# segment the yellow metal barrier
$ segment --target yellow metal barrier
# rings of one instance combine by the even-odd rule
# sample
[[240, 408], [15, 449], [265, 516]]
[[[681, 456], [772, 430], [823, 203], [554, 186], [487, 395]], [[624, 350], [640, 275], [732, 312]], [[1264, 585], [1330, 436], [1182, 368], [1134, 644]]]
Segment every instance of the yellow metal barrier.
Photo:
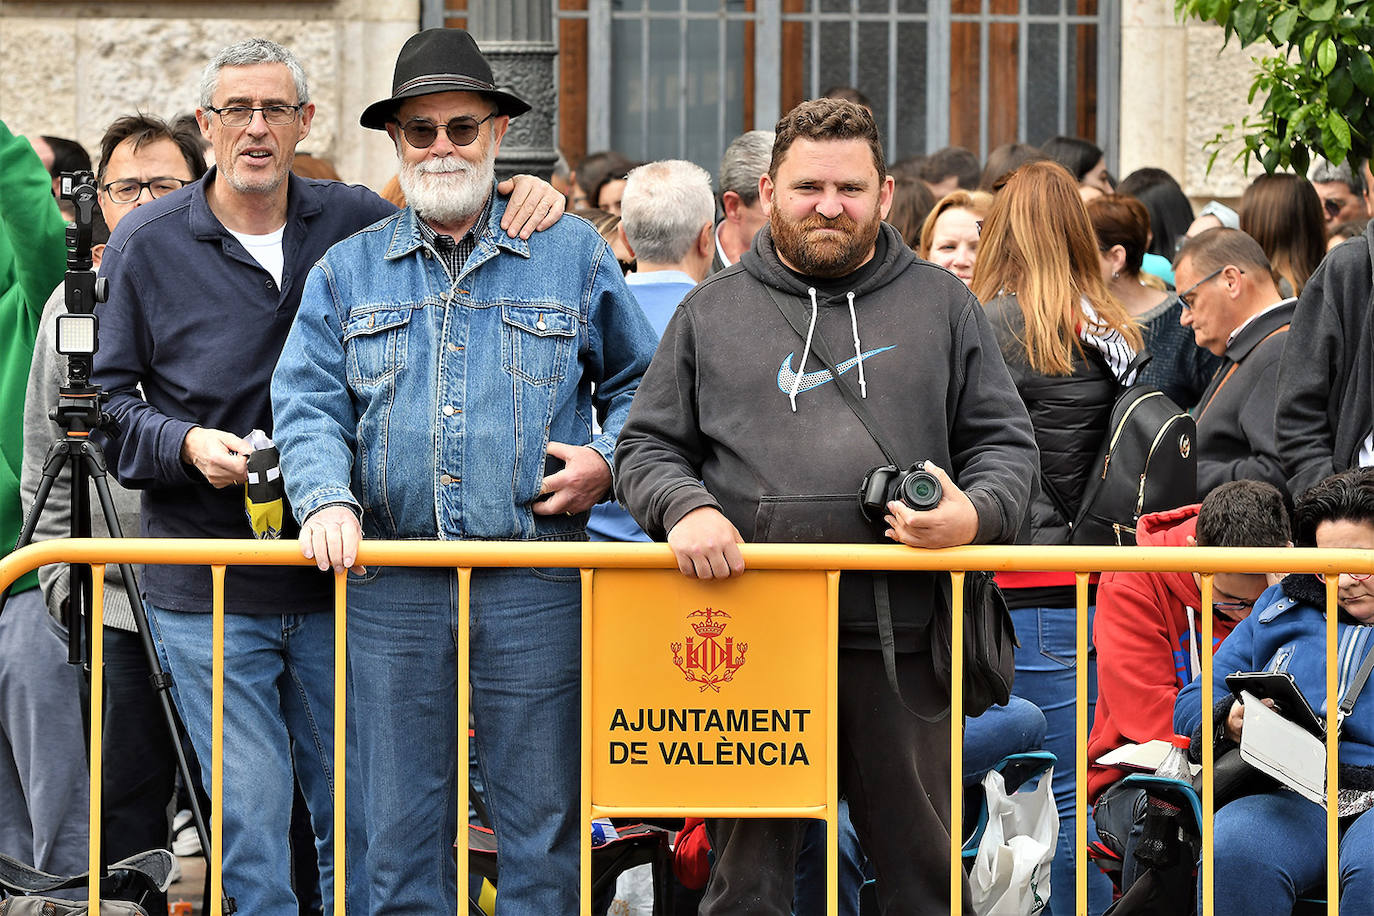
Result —
[[[1201, 572], [1202, 607], [1210, 607], [1213, 572], [1301, 572], [1325, 575], [1328, 607], [1336, 604], [1337, 573], [1374, 573], [1374, 551], [1294, 549], [1151, 548], [983, 546], [927, 551], [892, 545], [759, 545], [741, 547], [747, 567], [754, 569], [829, 570], [832, 619], [836, 594], [834, 573], [841, 570], [952, 571], [959, 586], [963, 570], [1036, 570], [1076, 572], [1079, 659], [1087, 658], [1088, 571]], [[220, 540], [66, 539], [38, 543], [0, 559], [0, 589], [41, 565], [62, 562], [94, 565], [95, 632], [101, 633], [103, 565], [118, 563], [208, 565], [212, 568], [214, 624], [212, 798], [211, 900], [221, 899], [222, 812], [223, 588], [226, 565], [308, 565], [294, 543]], [[460, 573], [460, 652], [465, 658], [468, 646], [467, 615], [471, 568], [531, 566], [583, 569], [584, 597], [591, 588], [589, 572], [596, 568], [677, 568], [671, 553], [665, 545], [502, 542], [364, 542], [357, 557], [360, 564], [455, 568]], [[345, 860], [343, 854], [345, 704], [336, 701], [344, 694], [346, 577], [336, 578], [336, 658], [335, 771], [338, 782], [335, 817], [335, 912], [343, 912]], [[962, 698], [956, 690], [952, 703], [951, 773], [950, 913], [958, 913], [962, 863], [958, 839], [962, 834]], [[1077, 897], [1081, 914], [1086, 907], [1086, 665], [1078, 665]], [[1336, 913], [1338, 894], [1336, 704], [1328, 702], [1327, 912]], [[98, 872], [101, 799], [100, 704], [94, 703], [91, 716], [91, 865]], [[467, 683], [459, 677], [459, 779], [468, 777]], [[1212, 831], [1203, 828], [1202, 888], [1205, 914], [1213, 911]], [[830, 912], [835, 913], [836, 839], [833, 789], [827, 803]], [[1212, 708], [1212, 653], [1202, 652], [1202, 709]], [[963, 645], [962, 589], [956, 587], [951, 644]], [[829, 669], [831, 732], [826, 752], [827, 766], [834, 773], [834, 665]], [[101, 640], [92, 645], [92, 696], [101, 696]], [[589, 839], [583, 835], [583, 913], [589, 913]], [[1203, 728], [1203, 771], [1210, 775], [1214, 756], [1212, 730]], [[1210, 826], [1215, 807], [1211, 779], [1203, 779], [1204, 822]], [[459, 854], [459, 911], [465, 912], [467, 860]], [[1327, 615], [1327, 659], [1335, 658], [1336, 615]], [[963, 684], [963, 653], [952, 653], [952, 683]], [[1336, 696], [1336, 666], [1327, 664], [1327, 697]], [[1203, 646], [1212, 645], [1212, 616], [1203, 613]], [[747, 815], [773, 812], [742, 808], [714, 813]], [[583, 812], [592, 811], [585, 772]], [[654, 814], [693, 814], [693, 810], [664, 808]], [[98, 887], [90, 890], [91, 911], [98, 912]]]

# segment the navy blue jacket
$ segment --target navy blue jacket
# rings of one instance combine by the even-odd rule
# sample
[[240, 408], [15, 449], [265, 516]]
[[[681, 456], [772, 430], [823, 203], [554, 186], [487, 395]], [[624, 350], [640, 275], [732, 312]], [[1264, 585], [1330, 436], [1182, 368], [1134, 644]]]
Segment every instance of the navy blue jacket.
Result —
[[[111, 394], [109, 408], [120, 424], [120, 433], [105, 443], [110, 467], [125, 486], [143, 490], [141, 532], [149, 537], [252, 538], [241, 486], [216, 489], [179, 456], [186, 433], [196, 424], [245, 436], [255, 428], [272, 433], [269, 381], [295, 315], [309, 269], [335, 243], [394, 212], [396, 208], [366, 188], [290, 175], [281, 288], [220, 222], [209, 207], [204, 190], [218, 175], [213, 168], [200, 182], [137, 209], [120, 222], [104, 252], [101, 272], [109, 279], [109, 301], [98, 308], [101, 338], [92, 379]], [[226, 610], [237, 613], [309, 612], [329, 609], [333, 579], [309, 567], [230, 567], [226, 583]], [[211, 581], [207, 567], [149, 566], [143, 580], [147, 599], [157, 607], [204, 612], [210, 609]], [[297, 529], [289, 525], [282, 537], [294, 537]]]

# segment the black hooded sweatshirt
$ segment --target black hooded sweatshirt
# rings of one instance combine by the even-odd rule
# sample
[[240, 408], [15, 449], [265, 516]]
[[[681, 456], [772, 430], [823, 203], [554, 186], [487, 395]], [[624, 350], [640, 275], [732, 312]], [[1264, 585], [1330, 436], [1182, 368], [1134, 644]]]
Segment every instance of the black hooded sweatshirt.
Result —
[[[871, 543], [881, 540], [860, 512], [857, 493], [867, 471], [889, 462], [839, 392], [833, 377], [784, 317], [765, 285], [800, 301], [841, 372], [866, 393], [864, 401], [905, 466], [926, 458], [947, 469], [979, 513], [976, 543], [1011, 543], [1023, 523], [1038, 459], [1029, 419], [1005, 366], [994, 334], [976, 299], [951, 273], [915, 257], [891, 227], [882, 223], [877, 268], [859, 268], [857, 287], [824, 299], [780, 262], [766, 226], [740, 262], [699, 284], [679, 305], [635, 397], [616, 449], [616, 494], [648, 534], [660, 540], [685, 514], [703, 505], [720, 509], [748, 542]], [[889, 577], [898, 650], [925, 648], [922, 635], [938, 593], [932, 574], [915, 573]], [[877, 647], [871, 575], [847, 572], [840, 582], [841, 641], [846, 647]]]

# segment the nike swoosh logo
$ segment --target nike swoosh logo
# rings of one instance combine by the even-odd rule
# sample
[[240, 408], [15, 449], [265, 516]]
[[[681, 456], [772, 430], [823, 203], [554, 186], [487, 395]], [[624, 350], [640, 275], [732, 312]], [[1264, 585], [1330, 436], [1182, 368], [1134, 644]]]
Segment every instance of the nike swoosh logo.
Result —
[[[790, 396], [797, 374], [791, 366], [795, 356], [795, 351], [786, 356], [782, 362], [777, 377], [777, 383], [779, 390]], [[827, 369], [816, 371], [802, 374], [800, 383], [797, 387], [798, 393], [809, 391], [837, 378]], [[838, 374], [844, 374], [857, 366], [860, 362], [878, 354], [895, 348], [895, 345], [870, 350], [839, 363], [836, 368]]]

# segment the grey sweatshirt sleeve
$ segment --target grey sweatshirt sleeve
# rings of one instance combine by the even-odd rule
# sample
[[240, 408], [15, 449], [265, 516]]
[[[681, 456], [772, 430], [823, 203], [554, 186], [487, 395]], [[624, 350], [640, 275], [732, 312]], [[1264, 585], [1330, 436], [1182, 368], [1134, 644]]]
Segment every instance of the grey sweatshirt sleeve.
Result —
[[[1276, 439], [1293, 499], [1300, 497], [1311, 485], [1334, 473], [1337, 432], [1332, 426], [1331, 403], [1341, 392], [1346, 380], [1340, 377], [1347, 360], [1346, 351], [1359, 345], [1351, 336], [1354, 329], [1343, 327], [1342, 314], [1347, 309], [1363, 308], [1370, 301], [1371, 271], [1367, 242], [1361, 238], [1339, 246], [1321, 264], [1305, 286], [1296, 307], [1280, 363], [1275, 423]], [[1361, 429], [1345, 436], [1362, 439], [1370, 430]], [[1342, 407], [1342, 415], [1349, 413], [1352, 421], [1362, 419]]]
[[[47, 450], [52, 443], [62, 436], [62, 430], [48, 415], [58, 404], [58, 389], [66, 382], [66, 360], [55, 350], [55, 324], [57, 316], [65, 312], [64, 288], [60, 285], [47, 302], [41, 319], [27, 384], [23, 425], [24, 451], [21, 478], [21, 497], [26, 513], [32, 507], [40, 482]], [[71, 512], [71, 483], [69, 463], [55, 478], [33, 536], [34, 542], [70, 536]], [[106, 567], [105, 623], [120, 629], [134, 630], [134, 623], [118, 566]], [[41, 589], [50, 613], [57, 617], [68, 592], [67, 565], [59, 564], [41, 567], [38, 572]], [[107, 478], [121, 528], [126, 536], [138, 535], [138, 504], [136, 495], [123, 489], [111, 474]], [[91, 487], [92, 533], [94, 537], [109, 537], [95, 490]]]
[[648, 536], [661, 540], [686, 513], [703, 506], [721, 507], [699, 480], [703, 451], [698, 424], [695, 337], [688, 311], [680, 307], [671, 319], [658, 348], [639, 385], [615, 449], [617, 497]]
[[949, 434], [952, 477], [976, 507], [979, 523], [974, 543], [1010, 543], [1017, 537], [1026, 515], [1040, 458], [1030, 419], [1004, 361], [994, 329], [972, 295], [958, 317], [955, 339], [955, 383], [950, 389], [952, 425]]

